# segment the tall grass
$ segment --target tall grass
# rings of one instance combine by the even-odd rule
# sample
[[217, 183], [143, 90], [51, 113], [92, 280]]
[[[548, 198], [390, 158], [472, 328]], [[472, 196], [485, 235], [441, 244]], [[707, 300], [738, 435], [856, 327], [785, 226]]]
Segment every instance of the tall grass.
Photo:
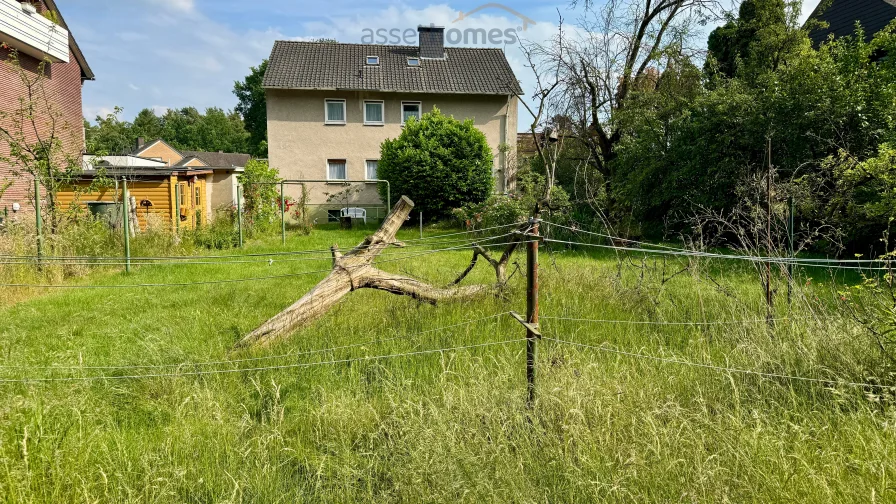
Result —
[[[530, 412], [525, 407], [524, 343], [413, 356], [240, 373], [134, 379], [0, 385], [0, 495], [7, 502], [887, 502], [896, 501], [896, 414], [891, 402], [866, 390], [749, 376], [652, 361], [543, 341], [539, 347], [537, 403]], [[315, 274], [254, 282], [171, 288], [93, 289], [39, 292], [40, 296], [0, 309], [0, 361], [3, 365], [50, 366], [55, 369], [2, 369], [3, 377], [121, 375], [150, 370], [90, 370], [86, 366], [186, 363], [235, 358], [266, 358], [246, 364], [166, 367], [165, 373], [357, 359], [521, 338], [524, 330], [513, 319], [500, 317], [407, 338], [395, 338], [525, 307], [525, 279], [517, 273], [503, 295], [432, 306], [376, 291], [354, 291], [326, 316], [274, 348], [230, 354], [238, 338], [309, 290], [324, 274]], [[541, 309], [544, 316], [616, 320], [689, 321], [750, 320], [740, 324], [688, 326], [587, 323], [545, 318], [541, 326], [545, 336], [725, 366], [835, 380], [868, 381], [885, 363], [862, 329], [839, 313], [827, 287], [799, 282], [790, 308], [780, 295], [775, 316], [788, 317], [770, 330], [764, 322], [764, 296], [754, 270], [740, 264], [701, 262], [671, 279], [686, 263], [642, 261], [636, 253], [628, 257], [547, 247], [541, 258]], [[78, 281], [95, 285], [247, 278], [327, 269], [330, 259], [324, 254], [312, 260], [188, 266], [140, 266], [130, 275], [102, 269]], [[382, 268], [446, 284], [470, 261], [468, 251], [453, 251], [380, 264]], [[323, 249], [335, 242], [344, 248], [361, 240], [366, 231], [315, 230], [309, 237], [290, 237], [286, 250]], [[246, 253], [282, 250], [277, 240], [254, 240]], [[490, 282], [494, 275], [481, 265], [467, 281]], [[310, 354], [304, 352], [378, 340], [388, 341]], [[390, 259], [413, 252], [389, 249]], [[416, 229], [407, 229], [398, 238], [415, 238]]]

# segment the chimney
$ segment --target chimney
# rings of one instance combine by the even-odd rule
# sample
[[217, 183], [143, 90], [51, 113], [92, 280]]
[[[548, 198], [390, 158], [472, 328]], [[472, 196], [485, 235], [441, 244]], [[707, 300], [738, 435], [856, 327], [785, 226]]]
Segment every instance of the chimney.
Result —
[[437, 27], [433, 25], [425, 26], [418, 26], [419, 50], [419, 54], [421, 58], [442, 59], [445, 57], [444, 41], [444, 27]]
[[136, 140], [136, 147], [138, 150], [143, 147], [145, 143], [144, 138], [145, 137], [138, 137]]

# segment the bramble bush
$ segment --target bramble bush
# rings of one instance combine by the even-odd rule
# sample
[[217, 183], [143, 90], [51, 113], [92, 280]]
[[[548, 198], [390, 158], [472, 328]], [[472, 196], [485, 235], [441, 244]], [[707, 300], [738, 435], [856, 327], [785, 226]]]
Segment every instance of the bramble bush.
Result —
[[[450, 116], [444, 115], [435, 107], [432, 112], [424, 114], [420, 120], [409, 118], [399, 138], [386, 140], [382, 145], [378, 171], [379, 178], [389, 181], [394, 194], [405, 195], [414, 201], [416, 210], [422, 211], [426, 219], [433, 220], [449, 216], [452, 209], [483, 202], [492, 194], [494, 188], [492, 152], [483, 133], [474, 127], [472, 120], [459, 121]], [[385, 199], [385, 185], [380, 185], [381, 196]]]

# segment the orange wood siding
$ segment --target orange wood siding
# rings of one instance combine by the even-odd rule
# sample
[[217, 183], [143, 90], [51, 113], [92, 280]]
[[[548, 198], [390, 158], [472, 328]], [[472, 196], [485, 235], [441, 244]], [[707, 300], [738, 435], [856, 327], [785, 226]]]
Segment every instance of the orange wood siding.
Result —
[[[148, 214], [158, 216], [153, 220], [156, 225], [168, 227], [174, 222], [171, 210], [171, 195], [168, 179], [159, 181], [128, 183], [128, 193], [136, 199], [138, 221], [142, 230], [147, 228], [147, 208], [140, 206], [140, 201], [147, 199], [154, 204], [149, 209]], [[56, 196], [60, 208], [70, 208], [73, 203], [87, 210], [87, 202], [94, 201], [102, 201], [107, 202], [120, 201], [120, 189], [117, 194], [114, 187], [106, 188], [96, 192], [85, 192], [90, 183], [79, 181], [76, 185], [77, 191], [70, 188], [61, 189]]]

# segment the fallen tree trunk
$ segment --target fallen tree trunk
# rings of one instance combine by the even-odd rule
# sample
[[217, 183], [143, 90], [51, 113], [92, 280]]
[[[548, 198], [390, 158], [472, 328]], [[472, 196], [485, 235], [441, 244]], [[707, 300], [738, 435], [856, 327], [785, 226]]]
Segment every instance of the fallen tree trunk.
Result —
[[389, 245], [400, 245], [395, 239], [395, 234], [407, 218], [414, 205], [408, 197], [402, 196], [385, 220], [379, 230], [343, 256], [335, 244], [331, 249], [333, 256], [333, 270], [318, 284], [293, 304], [267, 321], [238, 342], [237, 347], [266, 346], [286, 336], [324, 314], [350, 292], [362, 288], [376, 289], [432, 303], [448, 299], [467, 298], [494, 289], [496, 285], [481, 285], [461, 286], [457, 285], [473, 268], [479, 255], [485, 257], [496, 270], [498, 287], [506, 283], [506, 265], [517, 243], [510, 244], [498, 262], [492, 259], [484, 248], [476, 246], [472, 263], [450, 287], [443, 288], [435, 287], [419, 280], [383, 271], [371, 265], [373, 261]]

